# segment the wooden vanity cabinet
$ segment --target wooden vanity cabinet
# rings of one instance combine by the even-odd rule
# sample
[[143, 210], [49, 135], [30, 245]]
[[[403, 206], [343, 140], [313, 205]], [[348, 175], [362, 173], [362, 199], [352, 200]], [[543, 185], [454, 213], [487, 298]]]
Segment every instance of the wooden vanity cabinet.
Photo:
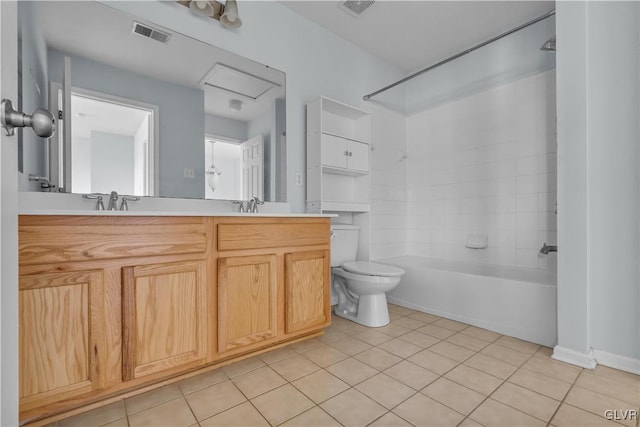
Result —
[[201, 368], [231, 361], [285, 342], [320, 333], [330, 323], [329, 218], [215, 217], [148, 217], [103, 215], [99, 216], [19, 216], [19, 352], [20, 418], [23, 422], [41, 419], [119, 394], [176, 380]]

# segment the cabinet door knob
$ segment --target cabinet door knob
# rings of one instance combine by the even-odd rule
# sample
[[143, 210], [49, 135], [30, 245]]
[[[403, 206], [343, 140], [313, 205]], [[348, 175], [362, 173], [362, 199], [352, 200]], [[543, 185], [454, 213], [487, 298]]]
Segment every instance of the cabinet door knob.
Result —
[[348, 151], [344, 151], [344, 155], [347, 156], [349, 155], [349, 152]]

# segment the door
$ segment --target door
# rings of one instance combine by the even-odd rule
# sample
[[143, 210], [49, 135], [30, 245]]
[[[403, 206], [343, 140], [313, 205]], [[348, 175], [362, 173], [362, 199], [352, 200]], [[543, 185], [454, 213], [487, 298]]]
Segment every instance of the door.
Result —
[[104, 386], [105, 371], [104, 362], [105, 353], [104, 314], [104, 293], [103, 274], [101, 270], [45, 273], [20, 277], [19, 306], [20, 410], [24, 411], [58, 401], [88, 393]]
[[356, 171], [365, 172], [369, 172], [369, 145], [367, 144], [354, 141], [349, 141], [348, 148], [349, 153], [347, 159], [348, 169]]
[[259, 344], [277, 336], [277, 294], [276, 255], [266, 255], [229, 257], [218, 259], [218, 352], [222, 353], [233, 350], [255, 347]]
[[329, 251], [323, 250], [285, 254], [285, 275], [286, 333], [288, 334], [330, 324], [330, 275], [330, 264]]
[[123, 380], [130, 380], [161, 372], [169, 373], [200, 364], [204, 361], [207, 346], [206, 337], [207, 311], [206, 307], [207, 295], [204, 263], [199, 261], [138, 266], [123, 268], [123, 308]]
[[[17, 182], [18, 175], [17, 162], [18, 156], [17, 135], [7, 136], [4, 130], [0, 129], [0, 281], [0, 323], [1, 327], [0, 346], [0, 396], [0, 425], [18, 425], [18, 291], [17, 220]], [[18, 95], [17, 58], [17, 2], [0, 1], [0, 84], [0, 97], [12, 100], [16, 104]]]
[[322, 164], [326, 166], [342, 168], [347, 168], [347, 140], [331, 135], [323, 134], [321, 137], [321, 142], [322, 146], [321, 148]]
[[257, 135], [241, 144], [242, 160], [243, 199], [248, 200], [257, 196], [260, 200], [264, 200], [264, 191], [263, 187], [264, 173], [264, 145], [262, 135]]

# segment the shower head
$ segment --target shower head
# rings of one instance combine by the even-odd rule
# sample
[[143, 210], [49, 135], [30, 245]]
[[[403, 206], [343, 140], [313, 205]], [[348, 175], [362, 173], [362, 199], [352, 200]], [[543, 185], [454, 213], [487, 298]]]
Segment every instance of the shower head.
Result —
[[544, 43], [540, 48], [540, 50], [544, 51], [555, 52], [556, 50], [556, 40], [555, 36], [553, 36]]

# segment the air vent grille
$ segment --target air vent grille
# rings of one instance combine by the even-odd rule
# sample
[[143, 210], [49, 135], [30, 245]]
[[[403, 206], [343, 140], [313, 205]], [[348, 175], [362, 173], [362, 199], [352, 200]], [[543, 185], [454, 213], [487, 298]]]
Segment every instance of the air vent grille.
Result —
[[359, 16], [363, 13], [374, 4], [375, 0], [347, 0], [339, 3], [339, 6], [354, 16]]
[[165, 44], [169, 41], [171, 35], [167, 33], [150, 27], [134, 21], [132, 31], [135, 34], [158, 41]]

